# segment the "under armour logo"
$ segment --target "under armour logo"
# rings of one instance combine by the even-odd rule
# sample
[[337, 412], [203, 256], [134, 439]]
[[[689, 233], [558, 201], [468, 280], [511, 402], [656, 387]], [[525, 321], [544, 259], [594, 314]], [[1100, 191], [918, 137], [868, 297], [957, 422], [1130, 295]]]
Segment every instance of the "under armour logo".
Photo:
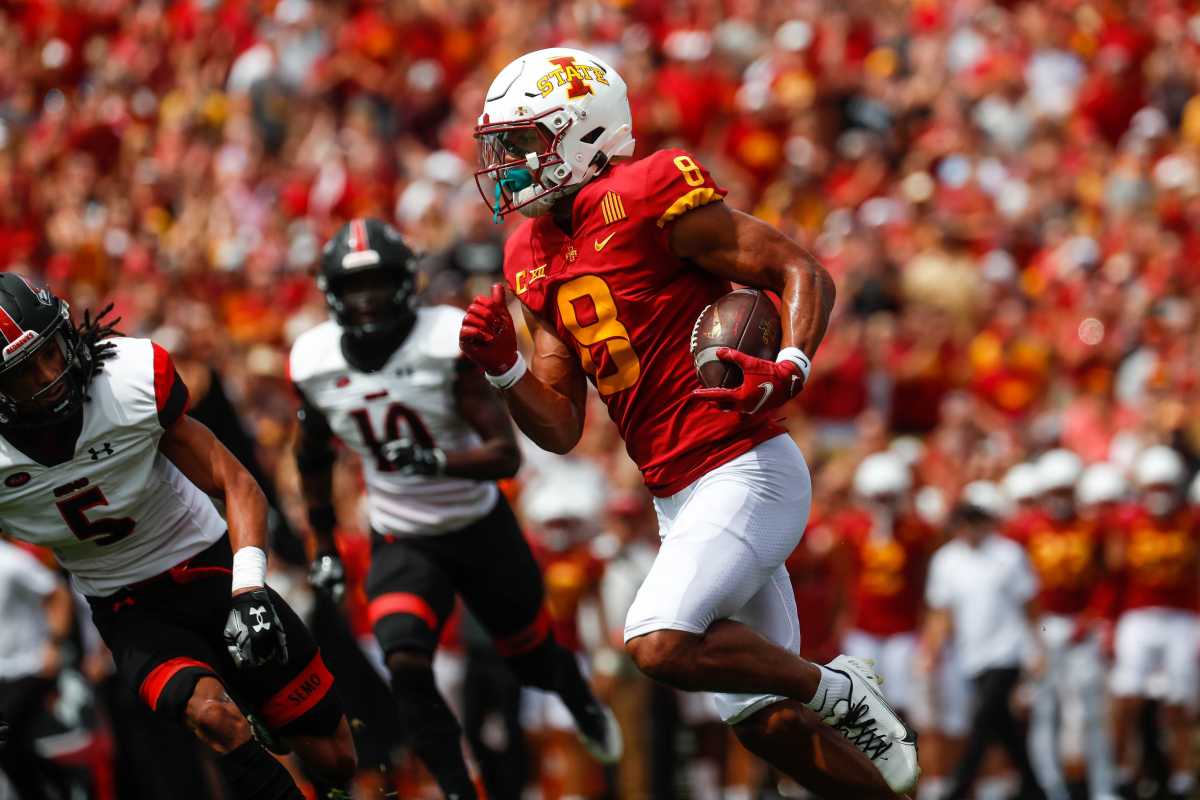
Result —
[[88, 450], [92, 461], [97, 461], [102, 457], [106, 457], [115, 453], [110, 443], [104, 442], [102, 446], [98, 451], [96, 448], [89, 447]]
[[250, 607], [249, 613], [256, 618], [256, 622], [252, 627], [255, 633], [264, 630], [269, 630], [271, 627], [271, 623], [264, 620], [267, 613], [265, 606]]

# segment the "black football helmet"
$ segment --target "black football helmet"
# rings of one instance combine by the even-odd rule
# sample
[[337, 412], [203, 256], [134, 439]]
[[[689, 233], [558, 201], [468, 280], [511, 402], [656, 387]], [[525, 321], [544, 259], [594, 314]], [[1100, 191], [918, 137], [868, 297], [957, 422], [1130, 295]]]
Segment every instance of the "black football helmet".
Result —
[[[86, 389], [96, 365], [95, 353], [85, 343], [71, 319], [68, 303], [15, 274], [0, 274], [0, 369], [0, 427], [35, 427], [53, 424], [70, 417], [80, 409], [86, 397]], [[37, 365], [37, 358], [49, 347], [57, 348], [62, 356], [62, 368], [56, 376], [44, 382], [22, 379], [22, 374]]]
[[343, 329], [357, 344], [375, 346], [398, 343], [397, 336], [409, 328], [415, 315], [415, 284], [414, 267], [416, 256], [395, 228], [380, 219], [360, 218], [347, 223], [327, 242], [323, 250], [317, 284], [324, 294], [330, 312]]

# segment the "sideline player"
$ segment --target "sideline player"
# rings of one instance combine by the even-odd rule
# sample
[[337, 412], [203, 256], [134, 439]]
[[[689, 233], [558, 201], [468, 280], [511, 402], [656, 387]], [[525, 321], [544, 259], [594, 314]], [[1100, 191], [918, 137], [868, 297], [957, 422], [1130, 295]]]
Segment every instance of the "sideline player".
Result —
[[935, 533], [913, 510], [911, 500], [912, 476], [910, 468], [896, 452], [884, 451], [868, 455], [856, 469], [853, 485], [861, 504], [840, 514], [834, 523], [852, 552], [853, 592], [849, 627], [843, 640], [843, 651], [873, 664], [887, 690], [888, 699], [911, 723], [914, 701], [914, 669], [928, 563], [937, 544]]
[[[1162, 701], [1170, 771], [1167, 789], [1170, 799], [1191, 797], [1195, 784], [1195, 757], [1190, 743], [1200, 701], [1200, 676], [1196, 675], [1200, 652], [1200, 597], [1196, 577], [1200, 562], [1200, 520], [1185, 502], [1186, 469], [1182, 457], [1169, 446], [1155, 445], [1141, 452], [1133, 465], [1133, 477], [1138, 499], [1119, 516], [1107, 554], [1120, 586], [1118, 618], [1115, 631], [1115, 658], [1109, 686], [1115, 699], [1114, 747], [1122, 794], [1130, 797], [1135, 779], [1133, 742], [1141, 705], [1154, 698]], [[1162, 686], [1153, 684], [1162, 675]]]
[[[317, 647], [300, 619], [265, 582], [266, 502], [253, 478], [204, 426], [184, 415], [188, 394], [166, 351], [147, 340], [114, 336], [110, 326], [88, 319], [77, 329], [63, 300], [13, 274], [0, 274], [0, 473], [0, 527], [13, 537], [50, 548], [89, 602], [94, 620], [125, 683], [155, 711], [183, 723], [218, 754], [218, 762], [236, 798], [299, 800], [300, 792], [283, 766], [260, 745], [239, 705], [251, 710], [322, 779], [339, 786], [353, 778], [356, 762], [350, 730]], [[222, 497], [228, 513], [224, 522], [207, 495]]]
[[1005, 533], [1025, 547], [1038, 584], [1035, 634], [1041, 638], [1045, 660], [1031, 712], [1029, 754], [1038, 778], [1051, 800], [1062, 800], [1069, 796], [1062, 767], [1061, 732], [1072, 706], [1082, 710], [1082, 733], [1086, 744], [1089, 796], [1104, 800], [1114, 800], [1114, 778], [1104, 702], [1104, 667], [1099, 633], [1108, 625], [1113, 599], [1112, 582], [1104, 570], [1106, 528], [1096, 518], [1082, 516], [1077, 498], [1084, 472], [1082, 460], [1073, 451], [1057, 448], [1042, 454], [1035, 463], [1040, 507], [1014, 518]]
[[377, 219], [356, 219], [341, 228], [323, 249], [319, 281], [333, 318], [298, 337], [290, 356], [290, 374], [302, 400], [296, 456], [317, 550], [311, 577], [315, 585], [339, 594], [344, 578], [332, 537], [336, 520], [331, 496], [335, 436], [362, 457], [372, 538], [372, 561], [366, 584], [371, 622], [385, 656], [402, 722], [414, 749], [449, 798], [474, 798], [475, 790], [462, 755], [460, 725], [434, 684], [433, 655], [457, 593], [494, 638], [496, 648], [524, 684], [558, 693], [572, 714], [585, 745], [600, 761], [615, 762], [621, 753], [619, 731], [605, 708], [596, 701], [572, 654], [556, 643], [545, 608], [542, 577], [510, 508], [493, 481], [514, 475], [520, 463], [515, 435], [504, 408], [477, 368], [461, 357], [456, 337], [464, 312], [449, 306], [418, 307], [415, 302], [412, 252], [392, 227]]
[[[497, 218], [517, 210], [529, 217], [507, 240], [504, 269], [508, 285], [522, 303], [535, 343], [529, 363], [520, 355], [501, 284], [470, 305], [460, 339], [463, 350], [502, 392], [521, 430], [546, 450], [571, 451], [581, 436], [588, 379], [596, 386], [655, 499], [663, 546], [628, 615], [625, 632], [627, 649], [642, 671], [679, 689], [715, 691], [722, 716], [751, 750], [808, 786], [838, 796], [863, 796], [880, 777], [849, 747], [841, 782], [813, 763], [813, 714], [842, 732], [872, 762], [894, 792], [909, 791], [918, 777], [915, 738], [879, 694], [876, 677], [864, 663], [842, 656], [825, 668], [799, 658], [798, 616], [784, 562], [801, 537], [810, 502], [810, 476], [798, 447], [773, 421], [780, 406], [800, 391], [832, 310], [835, 288], [827, 273], [806, 251], [771, 227], [720, 202], [725, 193], [689, 154], [666, 149], [634, 162], [631, 116], [624, 81], [610, 66], [585, 51], [556, 48], [526, 54], [504, 68], [490, 86], [476, 132], [482, 161], [476, 183]], [[740, 367], [746, 379], [735, 389], [700, 389], [686, 339], [702, 309], [730, 290], [732, 281], [773, 290], [782, 297], [782, 351], [774, 362], [722, 348], [717, 356]], [[822, 740], [825, 755], [845, 744], [835, 737]]]

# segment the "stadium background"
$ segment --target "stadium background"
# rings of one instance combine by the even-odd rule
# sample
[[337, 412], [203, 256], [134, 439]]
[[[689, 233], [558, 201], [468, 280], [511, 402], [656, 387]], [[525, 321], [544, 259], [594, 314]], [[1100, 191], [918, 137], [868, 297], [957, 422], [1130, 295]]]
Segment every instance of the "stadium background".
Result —
[[[302, 525], [289, 447], [295, 403], [284, 369], [289, 342], [326, 315], [310, 275], [322, 240], [352, 216], [390, 218], [424, 254], [423, 283], [429, 301], [462, 304], [497, 277], [507, 223], [495, 227], [475, 188], [472, 128], [490, 77], [520, 52], [562, 42], [592, 50], [616, 66], [629, 83], [639, 155], [670, 145], [686, 146], [730, 191], [727, 201], [774, 224], [813, 250], [838, 281], [838, 307], [809, 382], [787, 423], [814, 468], [816, 527], [852, 502], [851, 475], [864, 454], [895, 446], [914, 467], [914, 503], [937, 527], [969, 479], [1000, 479], [1009, 467], [1059, 443], [1085, 459], [1127, 465], [1149, 443], [1175, 446], [1194, 471], [1200, 454], [1197, 371], [1200, 360], [1200, 4], [1185, 1], [751, 0], [544, 2], [537, 0], [178, 0], [11, 0], [0, 5], [0, 266], [46, 281], [78, 311], [113, 302], [127, 334], [152, 337], [173, 351], [196, 400], [227, 424], [226, 397], [268, 482], [279, 492], [281, 550]], [[568, 468], [530, 452], [525, 473], [507, 488], [549, 551], [548, 580], [568, 604], [599, 589], [602, 606], [617, 608], [655, 542], [653, 515], [637, 475], [598, 402]], [[626, 798], [702, 787], [723, 758], [728, 785], [774, 786], [707, 721], [633, 675], [622, 656], [608, 652], [601, 678], [638, 729], [625, 732], [636, 754], [618, 777]], [[156, 797], [209, 796], [187, 743], [114, 694], [101, 652], [79, 662], [103, 709], [88, 757], [114, 775], [177, 763], [192, 779]], [[836, 649], [837, 600], [818, 576], [797, 578], [808, 654], [825, 658]], [[550, 733], [530, 739], [547, 798], [553, 796], [571, 745]], [[339, 511], [348, 549], [361, 539], [356, 471], [345, 460], [339, 471]], [[303, 599], [302, 574], [278, 556], [273, 580]], [[580, 517], [540, 533], [536, 520]], [[584, 624], [584, 648], [607, 638]]]

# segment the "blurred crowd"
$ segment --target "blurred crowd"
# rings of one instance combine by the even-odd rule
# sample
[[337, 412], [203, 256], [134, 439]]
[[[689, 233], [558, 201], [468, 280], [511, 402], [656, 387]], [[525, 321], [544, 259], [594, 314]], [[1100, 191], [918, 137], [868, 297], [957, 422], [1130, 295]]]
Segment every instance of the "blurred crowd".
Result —
[[[847, 644], [863, 562], [827, 557], [879, 524], [828, 525], [868, 503], [853, 480], [867, 456], [887, 451], [902, 458], [909, 481], [903, 494], [936, 545], [954, 534], [964, 485], [998, 481], [1059, 448], [1135, 484], [1137, 459], [1158, 444], [1180, 457], [1179, 493], [1200, 461], [1200, 8], [1195, 0], [624, 0], [561, 2], [542, 0], [16, 0], [0, 5], [0, 267], [42, 278], [79, 311], [113, 302], [127, 334], [150, 336], [172, 350], [196, 402], [236, 429], [264, 481], [276, 489], [280, 537], [304, 531], [290, 449], [295, 403], [284, 368], [289, 343], [326, 315], [311, 275], [323, 239], [352, 216], [390, 219], [424, 255], [422, 283], [427, 301], [461, 304], [497, 278], [508, 223], [495, 226], [474, 184], [474, 123], [490, 78], [516, 54], [557, 43], [593, 50], [615, 66], [629, 84], [639, 156], [668, 145], [684, 146], [730, 190], [727, 201], [780, 227], [812, 250], [838, 281], [838, 306], [808, 384], [787, 419], [814, 472], [814, 517], [793, 568], [808, 656], [824, 659]], [[556, 736], [555, 710], [529, 700], [523, 706], [536, 768], [522, 777], [546, 796], [600, 796], [607, 779], [624, 799], [686, 789], [697, 797], [749, 797], [768, 780], [696, 699], [670, 696], [636, 678], [612, 638], [656, 545], [654, 517], [636, 472], [597, 402], [583, 442], [566, 462], [529, 450], [521, 478], [506, 487], [541, 550], [562, 636], [588, 655], [595, 680], [623, 711], [632, 758], [609, 777], [578, 768], [571, 739]], [[347, 550], [363, 549], [357, 470], [346, 462], [338, 475], [339, 510]], [[904, 569], [884, 583], [915, 598], [913, 632], [925, 623], [923, 573]], [[1194, 567], [1198, 543], [1189, 528], [1173, 558]], [[470, 663], [469, 620], [450, 649]], [[442, 671], [462, 685], [474, 673], [459, 664]], [[92, 681], [105, 675], [100, 658], [86, 664]]]

